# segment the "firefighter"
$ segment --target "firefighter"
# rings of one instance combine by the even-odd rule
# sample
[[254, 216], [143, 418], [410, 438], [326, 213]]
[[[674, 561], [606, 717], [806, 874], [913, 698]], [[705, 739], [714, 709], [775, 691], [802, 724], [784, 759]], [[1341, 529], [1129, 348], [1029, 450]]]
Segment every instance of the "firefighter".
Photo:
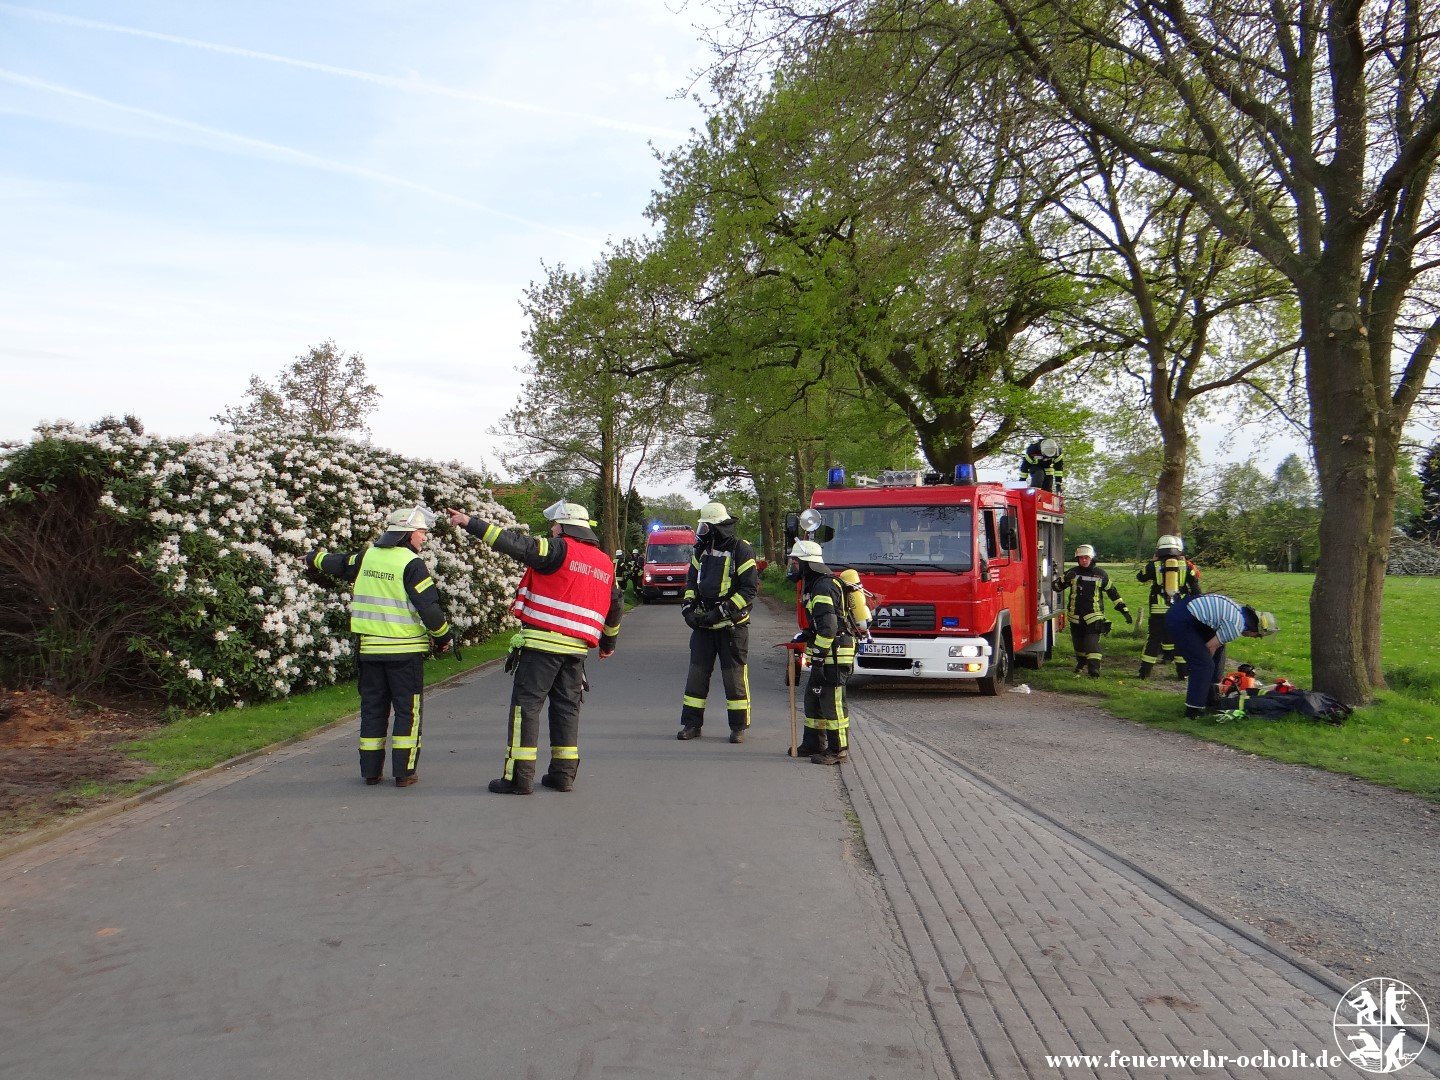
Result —
[[421, 746], [424, 684], [423, 664], [432, 647], [442, 653], [455, 639], [443, 610], [438, 589], [419, 551], [437, 515], [419, 506], [390, 513], [383, 533], [372, 545], [356, 553], [331, 553], [322, 548], [310, 551], [305, 558], [307, 568], [353, 583], [349, 630], [359, 636], [358, 679], [360, 698], [359, 772], [367, 785], [380, 784], [383, 773], [387, 728], [391, 729], [392, 773], [398, 788], [418, 783], [416, 769]]
[[514, 672], [508, 723], [507, 752], [502, 776], [490, 782], [487, 790], [499, 794], [529, 794], [533, 791], [541, 710], [549, 700], [550, 763], [540, 783], [560, 792], [572, 791], [579, 764], [578, 732], [588, 650], [597, 647], [602, 661], [615, 651], [624, 606], [612, 559], [601, 550], [585, 507], [562, 499], [544, 510], [544, 517], [552, 523], [549, 537], [535, 538], [517, 529], [505, 529], [455, 510], [446, 510], [452, 524], [465, 529], [493, 549], [527, 566], [510, 611], [522, 623], [505, 668]]
[[1207, 594], [1195, 596], [1182, 596], [1166, 613], [1167, 628], [1178, 652], [1186, 659], [1188, 667], [1186, 717], [1199, 717], [1219, 697], [1219, 675], [1225, 671], [1225, 645], [1239, 637], [1264, 637], [1277, 633], [1278, 625], [1274, 615], [1237, 602], [1221, 594]]
[[1062, 449], [1058, 441], [1049, 437], [1036, 440], [1027, 446], [1020, 462], [1019, 478], [1035, 488], [1060, 493], [1063, 485], [1064, 467]]
[[643, 561], [638, 550], [632, 548], [626, 562], [626, 575], [630, 583], [634, 597], [638, 601], [641, 597], [641, 591], [643, 580]]
[[845, 685], [855, 661], [855, 615], [845, 588], [824, 562], [820, 544], [809, 540], [795, 540], [787, 559], [787, 579], [801, 582], [801, 601], [809, 625], [795, 639], [806, 642], [811, 667], [805, 695], [805, 731], [797, 750], [798, 755], [810, 754], [812, 763], [834, 765], [847, 760], [849, 719]]
[[1184, 555], [1183, 540], [1177, 535], [1166, 534], [1158, 537], [1155, 555], [1136, 576], [1139, 582], [1150, 584], [1148, 607], [1148, 638], [1141, 659], [1138, 677], [1144, 679], [1149, 677], [1155, 664], [1175, 661], [1176, 678], [1187, 678], [1185, 657], [1175, 657], [1175, 649], [1166, 629], [1165, 616], [1173, 603], [1183, 595], [1195, 596], [1201, 593], [1198, 570]]
[[1075, 550], [1077, 566], [1068, 570], [1052, 584], [1056, 591], [1070, 590], [1066, 611], [1076, 655], [1075, 674], [1087, 671], [1091, 678], [1100, 676], [1101, 638], [1109, 629], [1109, 620], [1105, 617], [1104, 603], [1106, 596], [1128, 623], [1133, 624], [1133, 616], [1105, 571], [1095, 563], [1095, 550], [1090, 544], [1081, 544]]
[[681, 608], [682, 617], [691, 630], [690, 659], [681, 713], [680, 741], [700, 737], [711, 675], [718, 658], [725, 693], [731, 743], [742, 743], [751, 718], [747, 661], [749, 624], [760, 578], [752, 546], [737, 536], [735, 522], [720, 502], [709, 502], [701, 511]]

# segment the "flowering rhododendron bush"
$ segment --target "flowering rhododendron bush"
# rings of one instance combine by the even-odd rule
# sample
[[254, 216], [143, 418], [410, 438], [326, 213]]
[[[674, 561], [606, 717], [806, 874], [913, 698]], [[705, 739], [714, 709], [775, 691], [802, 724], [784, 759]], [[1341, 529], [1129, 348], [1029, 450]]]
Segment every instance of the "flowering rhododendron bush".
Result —
[[[353, 639], [348, 630], [349, 586], [307, 570], [302, 556], [311, 548], [355, 552], [379, 536], [389, 510], [417, 505], [460, 508], [500, 525], [514, 525], [514, 517], [491, 498], [483, 477], [458, 464], [421, 461], [335, 438], [273, 433], [221, 435], [190, 439], [157, 438], [121, 428], [96, 434], [58, 424], [0, 459], [0, 602], [12, 609], [0, 631], [0, 647], [11, 670], [68, 686], [99, 685], [162, 694], [170, 703], [191, 708], [282, 696], [295, 689], [330, 684], [354, 673]], [[447, 615], [462, 641], [474, 641], [512, 624], [507, 608], [522, 569], [468, 535], [439, 524], [421, 552], [441, 589]]]

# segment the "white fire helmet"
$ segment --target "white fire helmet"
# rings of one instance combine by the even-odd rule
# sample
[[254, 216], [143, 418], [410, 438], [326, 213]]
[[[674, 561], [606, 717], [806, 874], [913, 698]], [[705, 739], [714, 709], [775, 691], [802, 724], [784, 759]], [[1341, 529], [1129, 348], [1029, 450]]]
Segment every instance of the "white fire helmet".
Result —
[[1166, 534], [1159, 537], [1157, 541], [1157, 550], [1170, 549], [1183, 553], [1184, 551], [1183, 539], [1179, 535]]
[[706, 504], [702, 509], [699, 516], [699, 524], [718, 525], [730, 519], [730, 515], [723, 504], [717, 501], [713, 501]]
[[580, 504], [562, 499], [554, 503], [543, 511], [543, 515], [547, 520], [564, 525], [576, 526], [589, 529], [591, 523], [587, 508]]
[[1088, 557], [1094, 560], [1096, 552], [1093, 546], [1089, 544], [1082, 544], [1077, 547], [1074, 554], [1077, 559], [1081, 557]]
[[820, 545], [814, 541], [797, 539], [788, 553], [788, 558], [794, 558], [802, 562], [823, 563], [823, 553]]
[[1053, 438], [1046, 437], [1040, 440], [1039, 445], [1039, 451], [1041, 456], [1052, 458], [1060, 457], [1061, 449], [1059, 442]]
[[385, 522], [386, 530], [394, 532], [421, 530], [431, 530], [436, 521], [438, 515], [421, 505], [397, 510], [388, 515]]

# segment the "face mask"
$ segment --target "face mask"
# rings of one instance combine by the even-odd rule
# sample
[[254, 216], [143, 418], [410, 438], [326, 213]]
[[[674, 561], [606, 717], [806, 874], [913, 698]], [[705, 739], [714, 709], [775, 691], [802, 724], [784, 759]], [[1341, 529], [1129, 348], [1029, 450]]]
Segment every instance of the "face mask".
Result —
[[706, 536], [710, 530], [710, 523], [702, 522], [698, 524], [696, 532], [697, 538], [702, 538]]
[[803, 572], [798, 562], [792, 562], [787, 566], [786, 579], [793, 582], [801, 579]]

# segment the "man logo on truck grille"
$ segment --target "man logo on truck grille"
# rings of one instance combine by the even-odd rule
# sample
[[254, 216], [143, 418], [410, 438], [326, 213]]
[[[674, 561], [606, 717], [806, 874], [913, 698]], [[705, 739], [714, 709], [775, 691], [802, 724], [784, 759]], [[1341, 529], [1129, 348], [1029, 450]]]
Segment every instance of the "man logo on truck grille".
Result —
[[1427, 1007], [1418, 994], [1405, 983], [1389, 978], [1372, 978], [1356, 984], [1342, 997], [1335, 1011], [1333, 1026], [1336, 1044], [1351, 1063], [1363, 1071], [1374, 1073], [1398, 1072], [1417, 1059], [1424, 1048], [1428, 1036], [1429, 1020]]

